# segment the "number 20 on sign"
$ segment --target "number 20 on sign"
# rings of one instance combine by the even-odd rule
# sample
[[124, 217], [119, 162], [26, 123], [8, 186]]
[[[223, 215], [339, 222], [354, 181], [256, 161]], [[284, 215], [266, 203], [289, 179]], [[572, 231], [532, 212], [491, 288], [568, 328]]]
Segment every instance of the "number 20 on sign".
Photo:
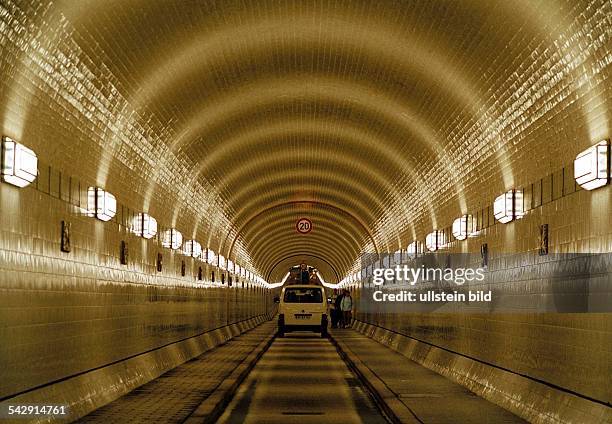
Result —
[[306, 218], [300, 218], [296, 223], [296, 229], [299, 233], [304, 234], [305, 234], [309, 233], [312, 229], [312, 223], [310, 219]]

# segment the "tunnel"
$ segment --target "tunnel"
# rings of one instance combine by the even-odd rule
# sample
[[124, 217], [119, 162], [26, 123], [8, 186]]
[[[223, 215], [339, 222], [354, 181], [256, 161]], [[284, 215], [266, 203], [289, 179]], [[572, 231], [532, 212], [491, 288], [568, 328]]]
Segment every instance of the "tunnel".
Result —
[[610, 132], [612, 116], [612, 2], [595, 0], [0, 0], [0, 124], [2, 167], [0, 182], [0, 422], [5, 423], [598, 423], [612, 423], [612, 174]]

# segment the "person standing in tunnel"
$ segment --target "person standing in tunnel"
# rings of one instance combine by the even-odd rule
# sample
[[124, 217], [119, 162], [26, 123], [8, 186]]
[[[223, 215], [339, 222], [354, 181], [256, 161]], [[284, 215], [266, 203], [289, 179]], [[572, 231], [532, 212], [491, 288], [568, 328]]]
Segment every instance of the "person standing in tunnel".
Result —
[[310, 276], [307, 265], [305, 263], [301, 263], [300, 266], [300, 273], [299, 275], [300, 283], [304, 284], [308, 284], [310, 281]]
[[344, 293], [340, 304], [340, 308], [342, 312], [342, 327], [345, 328], [350, 327], [351, 323], [351, 317], [352, 319], [351, 313], [353, 305], [351, 294], [348, 290], [344, 290]]
[[337, 306], [336, 305], [336, 299], [337, 297], [335, 293], [332, 293], [330, 304], [329, 306], [331, 322], [331, 328], [336, 328], [338, 327], [339, 317], [339, 310]]
[[338, 327], [341, 328], [343, 327], [343, 323], [341, 307], [341, 303], [343, 295], [343, 292], [340, 292], [336, 297], [334, 302], [336, 318], [336, 322]]

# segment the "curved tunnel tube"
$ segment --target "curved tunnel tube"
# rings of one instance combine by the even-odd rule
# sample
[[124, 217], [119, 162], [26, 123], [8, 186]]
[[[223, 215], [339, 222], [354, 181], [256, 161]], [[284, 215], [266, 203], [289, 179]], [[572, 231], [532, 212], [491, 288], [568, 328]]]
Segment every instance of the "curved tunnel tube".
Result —
[[[68, 405], [67, 416], [36, 417], [40, 421], [125, 422], [138, 421], [147, 404], [160, 406], [147, 420], [282, 422], [315, 419], [319, 422], [475, 422], [612, 423], [610, 384], [612, 192], [610, 157], [612, 4], [603, 0], [498, 3], [478, 2], [265, 1], [64, 2], [3, 0], [0, 4], [0, 111], [2, 170], [0, 178], [0, 370], [0, 420], [16, 405]], [[348, 292], [344, 314], [288, 305], [281, 292], [290, 286], [285, 277], [303, 264], [312, 284], [298, 294], [313, 297], [319, 282], [327, 281], [320, 301]], [[171, 227], [228, 262], [219, 266], [188, 250], [163, 247], [163, 233]], [[453, 238], [453, 222], [467, 213], [473, 217], [466, 241]], [[431, 245], [431, 233], [445, 238], [436, 252], [405, 250], [414, 242]], [[134, 217], [144, 213], [156, 221], [136, 235]], [[335, 325], [329, 334], [320, 326], [328, 320]], [[310, 374], [301, 364], [317, 364]]]

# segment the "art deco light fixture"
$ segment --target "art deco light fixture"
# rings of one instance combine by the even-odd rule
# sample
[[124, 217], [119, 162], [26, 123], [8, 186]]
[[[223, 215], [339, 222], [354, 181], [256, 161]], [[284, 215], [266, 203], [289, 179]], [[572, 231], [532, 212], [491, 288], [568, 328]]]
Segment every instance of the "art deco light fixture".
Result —
[[610, 169], [610, 141], [604, 140], [578, 154], [574, 162], [574, 177], [577, 183], [583, 188], [587, 190], [592, 190], [607, 185], [610, 179], [611, 174]]
[[464, 240], [468, 237], [474, 235], [473, 223], [472, 216], [466, 214], [456, 219], [455, 219], [452, 225], [452, 232], [454, 237], [458, 240]]
[[217, 258], [216, 253], [210, 249], [207, 249], [207, 253], [206, 260], [207, 263], [212, 265], [216, 265], [217, 261], [216, 263]]
[[513, 189], [497, 197], [494, 202], [494, 217], [501, 223], [507, 223], [513, 220], [522, 218], [524, 214], [523, 207], [523, 194], [522, 190], [515, 190]]
[[200, 257], [202, 253], [202, 248], [200, 243], [194, 240], [187, 240], [184, 244], [183, 251], [185, 255], [190, 256], [196, 258]]
[[109, 221], [115, 216], [117, 208], [117, 204], [115, 196], [99, 187], [88, 187], [88, 204], [87, 208], [89, 216], [95, 217], [100, 220], [105, 221]]
[[413, 242], [409, 244], [406, 250], [407, 250], [407, 257], [412, 259], [422, 254], [423, 250], [423, 247], [421, 242], [417, 241], [413, 241]]
[[36, 179], [38, 172], [37, 168], [38, 162], [36, 154], [30, 149], [8, 137], [2, 137], [2, 179], [6, 182], [19, 187], [24, 187], [30, 184]]
[[164, 231], [162, 238], [162, 247], [169, 248], [175, 250], [179, 249], [183, 243], [183, 237], [181, 232], [173, 228]]
[[149, 239], [155, 236], [157, 232], [157, 221], [152, 217], [146, 213], [139, 213], [134, 217], [133, 222], [133, 232], [138, 235], [144, 238]]
[[426, 246], [429, 251], [436, 251], [442, 248], [446, 245], [446, 238], [444, 232], [440, 230], [435, 230], [426, 236]]

